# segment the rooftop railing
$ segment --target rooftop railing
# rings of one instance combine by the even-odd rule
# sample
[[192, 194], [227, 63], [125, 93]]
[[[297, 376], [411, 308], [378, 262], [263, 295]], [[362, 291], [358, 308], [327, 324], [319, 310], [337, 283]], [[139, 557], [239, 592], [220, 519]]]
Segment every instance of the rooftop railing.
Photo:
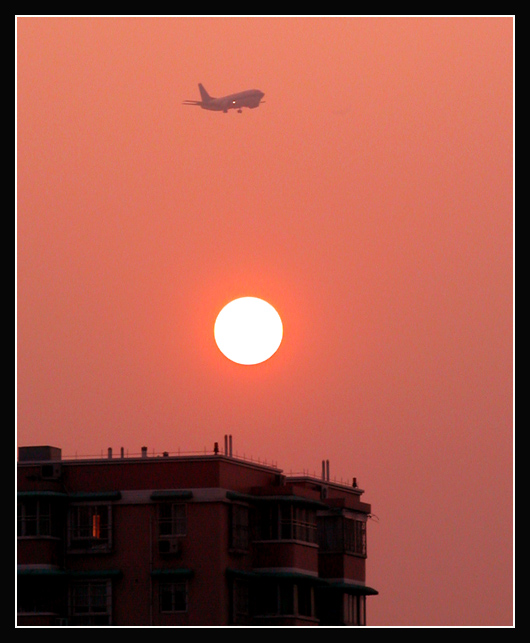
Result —
[[140, 451], [130, 451], [122, 448], [117, 454], [110, 448], [106, 451], [101, 450], [99, 454], [83, 454], [63, 455], [62, 461], [99, 460], [139, 459], [186, 458], [211, 457], [219, 456], [226, 457], [244, 462], [277, 469], [288, 478], [301, 478], [320, 483], [326, 482], [350, 488], [357, 488], [356, 478], [329, 477], [329, 462], [323, 470], [321, 475], [317, 474], [316, 470], [306, 469], [299, 471], [287, 471], [279, 469], [277, 461], [236, 452], [228, 453], [214, 445], [214, 449], [205, 447], [201, 450], [192, 451], [177, 449], [177, 451], [162, 451], [148, 450], [146, 446]]
[[162, 451], [148, 450], [146, 446], [140, 451], [131, 451], [121, 448], [118, 453], [109, 448], [106, 452], [102, 450], [96, 454], [80, 454], [76, 452], [73, 454], [67, 454], [62, 456], [62, 461], [101, 460], [137, 459], [147, 458], [151, 459], [158, 458], [180, 458], [214, 456], [222, 456], [234, 459], [275, 468], [278, 468], [276, 461], [261, 458], [235, 452], [228, 453], [214, 446], [214, 449], [205, 447], [201, 450], [193, 450], [191, 451], [179, 449], [175, 451]]

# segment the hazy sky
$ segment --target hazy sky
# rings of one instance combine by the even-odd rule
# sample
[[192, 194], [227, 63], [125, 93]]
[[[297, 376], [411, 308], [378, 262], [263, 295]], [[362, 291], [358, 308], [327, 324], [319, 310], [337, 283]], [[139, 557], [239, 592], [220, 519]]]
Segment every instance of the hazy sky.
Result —
[[[285, 472], [319, 471], [322, 459], [329, 459], [331, 477], [357, 480], [379, 521], [369, 523], [367, 582], [381, 593], [368, 601], [369, 625], [508, 625], [512, 624], [513, 222], [513, 18], [20, 18], [17, 23], [17, 444], [49, 444], [62, 448], [64, 455], [98, 454], [107, 449], [202, 450], [232, 434], [234, 452], [277, 462]], [[255, 367], [229, 362], [214, 345], [213, 324], [220, 309], [232, 299], [247, 295], [265, 298], [280, 312], [284, 326], [283, 344], [271, 359]], [[266, 93], [260, 109], [223, 114], [181, 105], [184, 99], [199, 99], [198, 81], [214, 96], [256, 87]]]

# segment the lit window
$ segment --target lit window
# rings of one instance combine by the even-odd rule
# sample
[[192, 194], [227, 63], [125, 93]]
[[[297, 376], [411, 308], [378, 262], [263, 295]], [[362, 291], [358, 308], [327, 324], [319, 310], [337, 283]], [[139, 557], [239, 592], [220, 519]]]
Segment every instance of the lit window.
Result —
[[111, 545], [111, 505], [79, 505], [70, 507], [68, 527], [68, 541], [70, 549], [89, 551], [106, 551], [110, 549]]
[[101, 516], [97, 513], [92, 515], [92, 537], [97, 539], [101, 538]]

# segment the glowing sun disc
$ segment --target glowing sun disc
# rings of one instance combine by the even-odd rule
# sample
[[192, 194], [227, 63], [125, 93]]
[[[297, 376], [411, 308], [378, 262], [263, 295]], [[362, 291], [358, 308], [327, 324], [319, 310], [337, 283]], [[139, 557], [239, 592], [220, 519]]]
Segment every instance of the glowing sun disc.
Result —
[[279, 349], [283, 336], [283, 327], [281, 319], [276, 310], [268, 303], [261, 299], [253, 297], [244, 297], [232, 301], [221, 310], [216, 320], [214, 328], [214, 335], [216, 343], [221, 352], [230, 360], [240, 364], [248, 365], [257, 364], [267, 360]]

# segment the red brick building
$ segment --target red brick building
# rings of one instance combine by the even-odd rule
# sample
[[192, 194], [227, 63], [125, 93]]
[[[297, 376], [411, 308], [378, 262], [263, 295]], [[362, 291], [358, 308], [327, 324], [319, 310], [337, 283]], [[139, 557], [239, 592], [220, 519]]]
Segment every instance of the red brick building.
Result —
[[279, 468], [231, 456], [231, 435], [222, 453], [216, 447], [211, 454], [149, 456], [145, 447], [139, 457], [111, 456], [98, 459], [61, 459], [61, 450], [53, 447], [20, 447], [18, 465], [17, 604], [18, 626], [97, 625], [138, 626], [251, 626], [366, 625], [366, 596], [378, 593], [365, 584], [366, 548], [366, 525], [372, 508], [361, 500], [362, 489], [332, 482], [323, 462], [323, 476], [285, 476]]

